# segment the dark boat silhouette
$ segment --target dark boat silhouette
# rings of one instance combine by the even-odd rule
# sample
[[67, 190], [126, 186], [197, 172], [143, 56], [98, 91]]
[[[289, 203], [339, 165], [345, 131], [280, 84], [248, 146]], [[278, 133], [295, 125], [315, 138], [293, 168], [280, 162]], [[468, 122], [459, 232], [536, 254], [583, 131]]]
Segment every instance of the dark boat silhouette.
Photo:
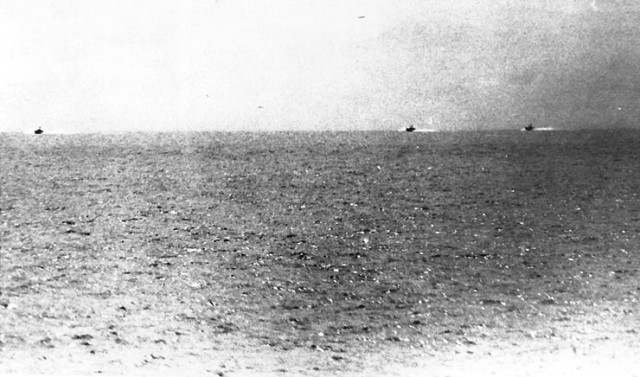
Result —
[[528, 124], [528, 125], [524, 127], [524, 130], [528, 131], [532, 131], [534, 128], [534, 126], [532, 124]]
[[412, 124], [411, 126], [406, 128], [406, 132], [412, 132], [416, 130], [416, 129]]
[[44, 132], [40, 126], [38, 129], [33, 132], [38, 135], [45, 133]]

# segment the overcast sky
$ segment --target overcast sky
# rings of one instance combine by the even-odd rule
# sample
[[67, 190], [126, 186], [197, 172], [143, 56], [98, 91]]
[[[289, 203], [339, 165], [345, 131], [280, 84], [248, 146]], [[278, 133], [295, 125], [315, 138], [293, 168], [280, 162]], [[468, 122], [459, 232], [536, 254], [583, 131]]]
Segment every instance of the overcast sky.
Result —
[[56, 132], [297, 129], [395, 129], [409, 125], [446, 129], [516, 128], [528, 123], [558, 127], [590, 127], [635, 126], [640, 114], [640, 7], [631, 0], [501, 0], [84, 0], [1, 0], [0, 5], [0, 130], [21, 132], [39, 127]]

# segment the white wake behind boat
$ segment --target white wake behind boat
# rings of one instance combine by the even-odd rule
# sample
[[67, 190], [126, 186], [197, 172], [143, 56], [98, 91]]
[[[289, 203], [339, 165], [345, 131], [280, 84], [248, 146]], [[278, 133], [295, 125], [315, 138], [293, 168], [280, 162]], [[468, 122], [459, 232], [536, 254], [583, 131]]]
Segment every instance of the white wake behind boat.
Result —
[[552, 127], [536, 127], [531, 129], [523, 128], [522, 127], [521, 131], [555, 131], [556, 129]]

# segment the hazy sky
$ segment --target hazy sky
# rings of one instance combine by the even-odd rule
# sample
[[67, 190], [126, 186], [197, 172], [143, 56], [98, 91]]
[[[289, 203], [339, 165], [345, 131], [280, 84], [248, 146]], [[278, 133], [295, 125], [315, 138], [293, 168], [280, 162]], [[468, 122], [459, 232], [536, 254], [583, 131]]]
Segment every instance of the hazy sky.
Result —
[[25, 131], [39, 127], [56, 132], [117, 132], [133, 130], [395, 129], [409, 124], [444, 129], [514, 128], [530, 122], [554, 127], [635, 126], [640, 114], [640, 9], [635, 0], [456, 0], [0, 0], [0, 131]]

